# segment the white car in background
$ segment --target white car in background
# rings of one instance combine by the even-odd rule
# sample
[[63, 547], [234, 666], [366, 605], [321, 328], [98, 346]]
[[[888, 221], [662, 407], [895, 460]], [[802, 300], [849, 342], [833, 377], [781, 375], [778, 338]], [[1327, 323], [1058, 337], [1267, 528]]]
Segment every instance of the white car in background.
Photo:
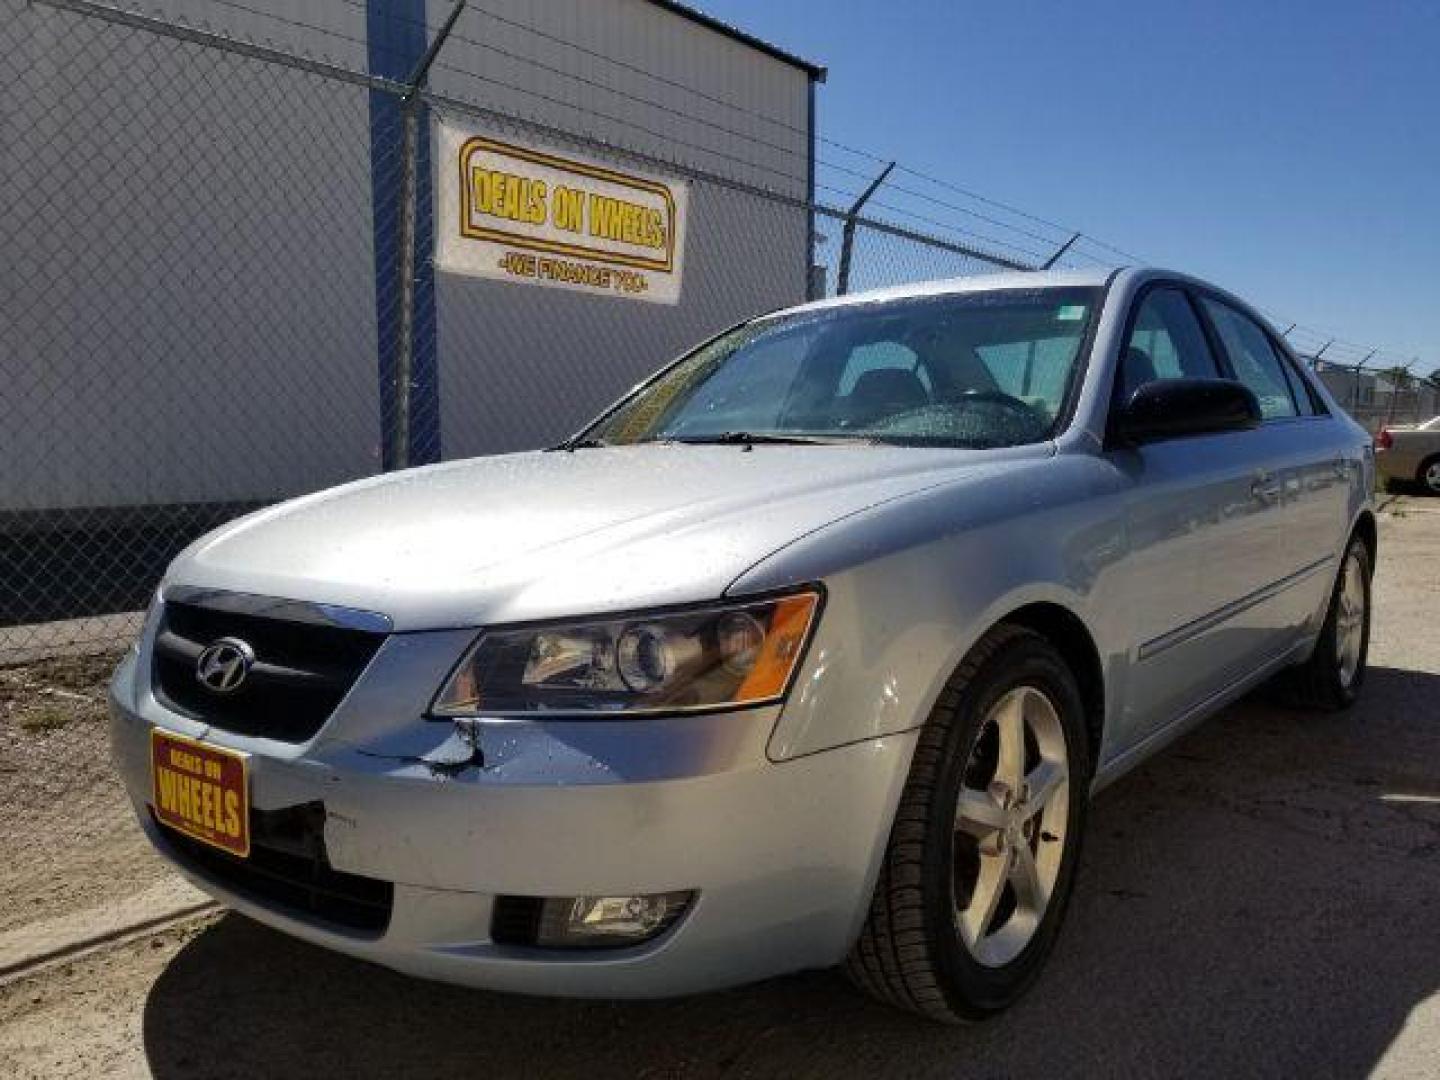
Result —
[[1431, 495], [1440, 495], [1440, 416], [1414, 425], [1388, 425], [1382, 428], [1375, 438], [1377, 468], [1388, 485], [1416, 483]]

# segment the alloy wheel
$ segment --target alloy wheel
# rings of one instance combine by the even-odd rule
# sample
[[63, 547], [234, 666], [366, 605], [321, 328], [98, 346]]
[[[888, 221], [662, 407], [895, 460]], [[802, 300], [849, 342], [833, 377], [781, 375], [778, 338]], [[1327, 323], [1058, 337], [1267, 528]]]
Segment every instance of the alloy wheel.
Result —
[[1364, 578], [1364, 568], [1359, 557], [1351, 551], [1345, 558], [1337, 603], [1335, 633], [1336, 662], [1341, 686], [1348, 688], [1353, 683], [1360, 667], [1366, 620], [1366, 584]]
[[1035, 937], [1050, 903], [1062, 865], [1069, 814], [1070, 769], [1063, 728], [1054, 704], [1042, 690], [1026, 684], [1007, 691], [987, 712], [966, 764], [956, 807], [954, 855], [954, 918], [960, 938], [971, 956], [984, 967], [1000, 967], [1014, 960]]

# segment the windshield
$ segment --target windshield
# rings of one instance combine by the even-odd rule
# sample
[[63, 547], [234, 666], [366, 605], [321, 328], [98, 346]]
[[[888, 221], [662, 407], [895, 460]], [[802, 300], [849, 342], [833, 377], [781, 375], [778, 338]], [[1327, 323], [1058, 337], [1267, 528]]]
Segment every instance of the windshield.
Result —
[[1050, 436], [1076, 377], [1086, 332], [1100, 299], [1100, 289], [1055, 287], [952, 295], [830, 308], [763, 318], [733, 330], [690, 354], [600, 419], [579, 438], [609, 445], [653, 441], [873, 441], [913, 445], [996, 447], [1040, 441]]

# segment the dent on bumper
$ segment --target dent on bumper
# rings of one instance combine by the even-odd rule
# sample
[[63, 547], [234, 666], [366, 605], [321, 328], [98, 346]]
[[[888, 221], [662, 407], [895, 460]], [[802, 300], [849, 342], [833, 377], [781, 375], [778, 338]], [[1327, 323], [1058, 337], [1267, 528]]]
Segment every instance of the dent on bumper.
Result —
[[[299, 937], [415, 975], [517, 992], [603, 996], [655, 996], [702, 990], [840, 961], [859, 927], [913, 748], [914, 733], [884, 737], [778, 764], [764, 756], [775, 710], [626, 722], [511, 722], [482, 725], [478, 737], [485, 764], [450, 777], [423, 762], [451, 732], [448, 725], [417, 724], [405, 735], [359, 743], [324, 737], [282, 759], [255, 742], [201, 729], [163, 709], [122, 670], [112, 691], [112, 742], [117, 765], [145, 828], [163, 855], [176, 860], [149, 820], [148, 728], [157, 724], [251, 753], [252, 803], [263, 811], [317, 800], [325, 803], [325, 846], [333, 868], [395, 883], [394, 911], [383, 936], [364, 938], [246, 898], [179, 862], [177, 866], [202, 888], [239, 910]], [[696, 889], [697, 900], [676, 927], [652, 943], [610, 953], [560, 953], [495, 945], [487, 936], [496, 895], [559, 896], [660, 892]]]

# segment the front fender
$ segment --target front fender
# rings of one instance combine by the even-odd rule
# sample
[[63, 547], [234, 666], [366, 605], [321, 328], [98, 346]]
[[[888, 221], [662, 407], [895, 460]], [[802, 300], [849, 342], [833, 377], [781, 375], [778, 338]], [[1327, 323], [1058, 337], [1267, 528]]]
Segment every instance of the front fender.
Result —
[[1033, 603], [1055, 604], [1074, 614], [1089, 630], [1105, 669], [1109, 716], [1111, 672], [1123, 667], [1126, 653], [1124, 615], [1105, 602], [1107, 579], [1126, 552], [1124, 525], [1113, 472], [1089, 455], [1048, 459], [997, 477], [920, 492], [803, 538], [749, 570], [729, 590], [737, 594], [819, 579], [827, 588], [826, 606], [814, 641], [769, 743], [769, 755], [778, 761], [923, 725], [951, 674], [976, 642], [1006, 615]]

